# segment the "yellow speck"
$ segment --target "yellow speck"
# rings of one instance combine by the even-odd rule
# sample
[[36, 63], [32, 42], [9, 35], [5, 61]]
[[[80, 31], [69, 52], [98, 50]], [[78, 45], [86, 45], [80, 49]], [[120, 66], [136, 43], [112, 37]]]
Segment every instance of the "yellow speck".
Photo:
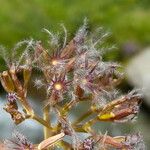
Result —
[[100, 120], [107, 120], [111, 119], [115, 117], [114, 113], [110, 112], [112, 113], [109, 113], [101, 115], [98, 116]]
[[82, 81], [83, 84], [86, 84], [87, 82], [86, 78], [85, 80], [84, 78]]
[[52, 65], [57, 65], [58, 63], [58, 61], [56, 60], [52, 60]]
[[60, 83], [56, 83], [54, 86], [56, 90], [61, 90], [62, 89], [62, 85]]

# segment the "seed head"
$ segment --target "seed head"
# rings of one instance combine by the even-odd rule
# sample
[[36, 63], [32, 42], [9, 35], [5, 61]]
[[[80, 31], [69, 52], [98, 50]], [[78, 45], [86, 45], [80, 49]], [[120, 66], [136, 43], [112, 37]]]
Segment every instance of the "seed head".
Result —
[[125, 142], [122, 143], [129, 149], [127, 150], [144, 150], [145, 149], [145, 145], [144, 144], [142, 135], [139, 133], [135, 134], [127, 135], [125, 139]]
[[9, 150], [34, 150], [33, 144], [27, 140], [27, 138], [23, 135], [17, 131], [15, 131], [12, 135], [12, 139], [9, 139], [4, 141], [6, 149]]

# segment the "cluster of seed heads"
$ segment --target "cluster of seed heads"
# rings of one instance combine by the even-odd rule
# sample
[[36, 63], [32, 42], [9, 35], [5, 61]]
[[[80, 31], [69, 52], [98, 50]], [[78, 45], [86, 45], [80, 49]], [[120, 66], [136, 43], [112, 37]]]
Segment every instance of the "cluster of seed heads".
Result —
[[[111, 47], [106, 47], [105, 40], [109, 34], [104, 32], [102, 28], [97, 29], [96, 32], [88, 33], [88, 27], [86, 19], [82, 25], [69, 43], [67, 40], [67, 31], [63, 25], [62, 26], [64, 33], [63, 37], [56, 35], [45, 29], [43, 30], [48, 34], [50, 38], [48, 43], [49, 47], [44, 46], [43, 42], [32, 40], [26, 40], [18, 43], [7, 56], [3, 47], [2, 50], [2, 55], [8, 67], [6, 71], [1, 72], [0, 77], [1, 83], [7, 93], [7, 101], [4, 108], [10, 115], [15, 124], [17, 125], [28, 119], [32, 119], [43, 125], [44, 129], [44, 139], [39, 143], [33, 144], [26, 139], [23, 135], [17, 132], [13, 134], [13, 138], [5, 140], [4, 145], [4, 149], [13, 150], [46, 150], [59, 148], [69, 150], [94, 150], [92, 149], [103, 150], [113, 149], [132, 150], [138, 148], [139, 150], [143, 150], [144, 146], [141, 134], [136, 134], [124, 136], [117, 136], [113, 137], [106, 134], [98, 134], [92, 126], [97, 122], [116, 122], [121, 123], [131, 121], [137, 116], [142, 99], [142, 94], [137, 89], [125, 95], [121, 95], [117, 90], [117, 86], [123, 78], [123, 74], [120, 70], [122, 69], [120, 64], [112, 62], [106, 62], [102, 59], [104, 52], [111, 49]], [[34, 83], [38, 90], [43, 89], [47, 92], [45, 98], [47, 102], [43, 107], [43, 117], [36, 114], [28, 99], [28, 86], [31, 81], [31, 75], [33, 71], [38, 72], [40, 71], [40, 79], [35, 79]], [[69, 116], [72, 109], [74, 108], [78, 111], [78, 106], [82, 103], [90, 104], [85, 113], [81, 113], [76, 120], [70, 121]], [[51, 121], [51, 116], [50, 112], [55, 112], [57, 123], [53, 124]], [[78, 136], [78, 132], [89, 136], [84, 139]], [[18, 103], [22, 104], [23, 112], [18, 111]], [[65, 139], [68, 135], [71, 140], [69, 141]], [[61, 41], [65, 41], [62, 44]]]

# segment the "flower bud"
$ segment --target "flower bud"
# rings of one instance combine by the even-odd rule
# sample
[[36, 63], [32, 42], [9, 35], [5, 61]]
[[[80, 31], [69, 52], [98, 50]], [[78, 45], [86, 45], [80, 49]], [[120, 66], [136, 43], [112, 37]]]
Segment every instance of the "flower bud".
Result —
[[16, 93], [8, 93], [7, 98], [8, 102], [11, 103], [15, 102], [17, 100], [17, 96]]
[[83, 150], [93, 150], [94, 146], [94, 142], [93, 138], [88, 138], [84, 140], [83, 143]]

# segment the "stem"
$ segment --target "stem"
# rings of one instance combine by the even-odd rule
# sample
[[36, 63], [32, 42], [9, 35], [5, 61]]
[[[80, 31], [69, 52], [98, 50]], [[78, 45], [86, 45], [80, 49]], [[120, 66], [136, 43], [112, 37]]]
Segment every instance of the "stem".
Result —
[[32, 108], [28, 102], [25, 95], [26, 95], [23, 87], [22, 86], [22, 85], [18, 78], [16, 74], [16, 70], [12, 67], [9, 72], [10, 72], [11, 77], [14, 83], [15, 87], [17, 91], [18, 97], [19, 95], [19, 100], [20, 102], [27, 112], [27, 114], [33, 114], [34, 113]]
[[86, 96], [88, 97], [77, 98], [79, 99], [72, 100], [68, 103], [66, 103], [63, 107], [61, 111], [61, 114], [66, 115], [69, 111], [71, 109], [73, 109], [71, 108], [79, 102], [82, 101], [86, 101], [91, 99], [91, 96]]
[[58, 142], [57, 145], [58, 146], [63, 147], [63, 149], [70, 150], [72, 150], [72, 146], [68, 143], [62, 140]]
[[20, 99], [18, 99], [22, 105], [25, 110], [26, 110], [27, 114], [31, 114], [30, 115], [34, 114], [34, 112], [32, 108], [28, 102], [28, 100], [24, 97], [20, 97]]
[[41, 124], [50, 130], [52, 130], [52, 127], [48, 124], [49, 123], [45, 121], [45, 120], [38, 116], [34, 114], [31, 118], [37, 121], [37, 122]]
[[[43, 117], [45, 121], [49, 124], [50, 124], [50, 116], [49, 112], [50, 106], [48, 105], [44, 108], [43, 113]], [[48, 127], [44, 126], [44, 139], [46, 139], [50, 137], [50, 131]], [[50, 125], [50, 127], [51, 127], [51, 126]]]
[[73, 125], [75, 125], [79, 123], [92, 114], [92, 111], [90, 110], [88, 111], [81, 116], [75, 121], [74, 121]]
[[96, 117], [92, 119], [85, 123], [82, 127], [86, 132], [91, 132], [93, 130], [91, 128], [93, 124], [97, 122], [98, 120], [98, 118]]
[[69, 103], [65, 104], [61, 111], [62, 116], [63, 115], [66, 115], [72, 107], [76, 104], [77, 104], [78, 100], [71, 100]]

